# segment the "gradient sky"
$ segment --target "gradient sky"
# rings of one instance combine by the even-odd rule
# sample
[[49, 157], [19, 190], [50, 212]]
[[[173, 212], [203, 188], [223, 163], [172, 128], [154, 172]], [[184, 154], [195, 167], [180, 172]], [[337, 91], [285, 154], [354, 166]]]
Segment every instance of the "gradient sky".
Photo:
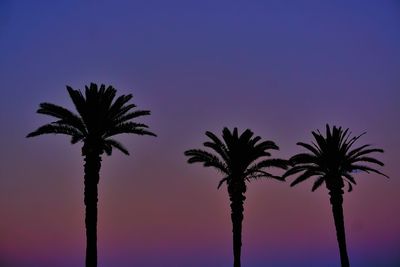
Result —
[[[397, 173], [399, 163], [400, 139], [400, 5], [399, 1], [344, 1], [125, 1], [14, 1], [0, 0], [0, 79], [1, 83], [0, 114], [1, 131], [0, 148], [0, 267], [83, 267], [85, 242], [83, 192], [83, 165], [79, 145], [71, 146], [65, 136], [45, 136], [27, 140], [24, 135], [51, 119], [35, 114], [39, 103], [46, 101], [72, 108], [65, 85], [80, 89], [91, 82], [111, 84], [121, 93], [132, 93], [139, 108], [152, 110], [152, 115], [143, 119], [159, 137], [120, 136], [132, 154], [128, 158], [117, 151], [110, 157], [103, 157], [100, 184], [98, 235], [99, 267], [223, 267], [232, 265], [231, 225], [226, 187], [217, 191], [218, 172], [185, 163], [184, 150], [201, 146], [207, 129], [219, 134], [223, 127], [251, 128], [256, 134], [276, 142], [281, 148], [273, 156], [286, 158], [302, 150], [294, 144], [299, 141], [311, 142], [311, 130], [323, 129], [326, 122], [350, 128], [356, 134], [367, 131], [360, 141], [382, 147], [386, 153], [377, 157], [387, 164], [381, 169], [392, 179], [357, 173], [358, 183], [351, 194], [345, 194], [344, 206], [349, 256], [353, 267], [400, 266], [400, 182]], [[339, 256], [327, 192], [325, 187], [311, 194], [311, 180], [291, 189], [288, 183], [260, 179], [248, 185], [243, 232], [242, 265], [248, 267], [275, 266], [339, 266]]]

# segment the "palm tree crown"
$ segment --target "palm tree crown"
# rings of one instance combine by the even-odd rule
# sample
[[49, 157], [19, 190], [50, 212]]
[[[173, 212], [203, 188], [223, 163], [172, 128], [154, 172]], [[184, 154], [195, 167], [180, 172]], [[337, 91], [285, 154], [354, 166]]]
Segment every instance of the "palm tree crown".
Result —
[[307, 149], [309, 153], [301, 153], [291, 157], [290, 161], [294, 166], [285, 173], [284, 177], [302, 172], [291, 184], [291, 187], [311, 177], [316, 176], [317, 178], [312, 188], [313, 192], [325, 182], [328, 189], [341, 188], [347, 183], [349, 192], [352, 191], [352, 185], [357, 184], [352, 174], [358, 171], [367, 172], [373, 172], [388, 177], [376, 169], [363, 164], [371, 163], [383, 166], [382, 162], [368, 155], [375, 152], [383, 153], [383, 150], [379, 148], [373, 148], [368, 144], [352, 149], [353, 144], [364, 134], [352, 137], [348, 128], [344, 130], [340, 127], [333, 126], [332, 130], [326, 124], [326, 136], [322, 135], [319, 130], [311, 132], [317, 142], [310, 144], [299, 142], [296, 144]]
[[155, 134], [147, 130], [148, 126], [141, 123], [132, 122], [131, 120], [141, 116], [149, 115], [151, 111], [143, 110], [132, 111], [137, 105], [127, 102], [132, 98], [131, 94], [120, 96], [113, 101], [116, 95], [116, 90], [111, 86], [106, 87], [103, 83], [100, 88], [95, 84], [91, 82], [90, 87], [85, 86], [85, 95], [80, 91], [67, 86], [68, 93], [77, 111], [80, 116], [60, 106], [49, 103], [41, 103], [37, 113], [48, 115], [57, 118], [58, 120], [40, 127], [36, 130], [27, 135], [27, 137], [32, 137], [44, 134], [63, 134], [71, 136], [71, 143], [74, 144], [81, 141], [85, 144], [82, 149], [82, 154], [86, 155], [90, 150], [97, 149], [97, 153], [102, 154], [104, 151], [107, 155], [111, 155], [113, 147], [128, 155], [128, 150], [119, 142], [111, 138], [112, 136], [124, 133], [155, 136]]
[[217, 154], [213, 154], [204, 150], [196, 149], [186, 150], [185, 155], [189, 157], [188, 163], [201, 162], [206, 167], [214, 167], [225, 176], [219, 183], [218, 188], [225, 182], [229, 185], [237, 179], [243, 181], [264, 177], [274, 178], [282, 181], [282, 177], [274, 175], [264, 170], [265, 168], [270, 167], [287, 168], [287, 161], [280, 159], [270, 159], [258, 160], [261, 158], [271, 156], [268, 150], [279, 150], [278, 146], [272, 141], [265, 141], [259, 142], [262, 138], [258, 136], [253, 137], [253, 132], [247, 128], [240, 136], [236, 127], [232, 132], [225, 127], [222, 135], [224, 143], [212, 132], [207, 131], [206, 134], [211, 140], [204, 143], [204, 146], [212, 149]]

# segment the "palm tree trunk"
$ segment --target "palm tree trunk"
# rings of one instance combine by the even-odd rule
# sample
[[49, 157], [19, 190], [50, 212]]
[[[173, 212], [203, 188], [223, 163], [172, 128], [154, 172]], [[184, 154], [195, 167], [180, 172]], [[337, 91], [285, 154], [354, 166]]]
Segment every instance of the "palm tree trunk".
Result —
[[231, 211], [231, 215], [233, 238], [234, 267], [241, 267], [241, 256], [242, 236], [241, 238], [242, 230], [243, 212], [244, 210], [243, 205], [245, 197], [240, 190], [229, 190], [232, 194], [230, 192], [230, 197], [231, 205], [230, 203]]
[[339, 190], [332, 190], [329, 192], [330, 196], [330, 203], [331, 203], [334, 220], [336, 231], [337, 239], [339, 247], [341, 263], [341, 267], [348, 267], [350, 266], [347, 252], [346, 243], [345, 231], [343, 211], [342, 205], [343, 201], [343, 190], [341, 189]]
[[87, 243], [86, 248], [86, 267], [97, 267], [97, 213], [98, 191], [99, 173], [101, 165], [101, 158], [98, 154], [94, 153], [89, 153], [85, 156], [84, 173], [85, 171], [84, 182], [84, 192], [85, 214], [86, 239]]

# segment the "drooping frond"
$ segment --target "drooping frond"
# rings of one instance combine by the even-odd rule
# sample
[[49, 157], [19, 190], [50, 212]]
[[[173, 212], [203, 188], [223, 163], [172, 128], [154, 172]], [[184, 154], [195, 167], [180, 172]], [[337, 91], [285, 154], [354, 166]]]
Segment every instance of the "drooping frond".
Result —
[[325, 181], [325, 176], [319, 176], [314, 183], [312, 188], [312, 192], [319, 188]]
[[284, 177], [280, 176], [273, 175], [265, 171], [264, 170], [264, 169], [273, 167], [276, 168], [283, 169], [287, 169], [289, 163], [287, 160], [279, 159], [267, 159], [253, 164], [247, 169], [245, 173], [245, 177], [258, 179], [256, 178], [274, 178], [281, 181], [284, 181]]
[[263, 160], [257, 163], [256, 163], [250, 167], [249, 168], [249, 169], [254, 168], [261, 169], [265, 168], [274, 167], [282, 169], [287, 169], [287, 168], [289, 165], [289, 161], [281, 159], [273, 158], [274, 159], [269, 159]]
[[156, 136], [155, 134], [147, 130], [148, 126], [144, 124], [140, 123], [129, 122], [125, 122], [117, 125], [110, 129], [105, 132], [103, 136], [105, 138], [116, 135], [121, 134], [128, 133], [142, 135], [147, 135]]
[[108, 146], [108, 144], [111, 148], [115, 148], [119, 150], [123, 153], [127, 155], [129, 155], [129, 153], [127, 149], [119, 142], [113, 139], [106, 139], [104, 143], [104, 144]]
[[206, 151], [198, 149], [192, 149], [191, 150], [187, 150], [184, 154], [189, 157], [188, 162], [189, 163], [199, 162], [204, 164], [203, 165], [206, 167], [213, 167], [222, 172], [226, 174], [228, 174], [229, 173], [227, 167], [224, 162], [223, 162], [216, 156]]
[[351, 183], [349, 182], [347, 182], [348, 186], [348, 192], [351, 192], [353, 189], [353, 187]]
[[260, 170], [248, 169], [245, 173], [244, 175], [246, 180], [249, 181], [250, 181], [253, 179], [268, 178], [272, 178], [279, 181], [285, 181], [285, 179], [281, 176], [274, 175], [266, 171], [262, 170]]
[[368, 173], [373, 172], [381, 175], [387, 177], [385, 178], [390, 178], [387, 175], [371, 167], [362, 165], [351, 165], [351, 171], [362, 171]]
[[85, 136], [86, 135], [81, 134], [83, 135], [76, 135], [72, 136], [71, 140], [71, 144], [75, 144], [79, 142], [84, 140]]
[[319, 173], [313, 170], [306, 170], [306, 171], [294, 180], [290, 185], [290, 186], [294, 186], [299, 183], [304, 181], [313, 176], [318, 175], [319, 175]]
[[301, 165], [295, 165], [289, 169], [283, 174], [283, 178], [285, 178], [294, 174], [307, 170], [310, 167], [306, 165], [305, 166]]
[[225, 177], [219, 181], [217, 188], [218, 189], [221, 187], [224, 182], [227, 182], [227, 184], [230, 179], [229, 175], [228, 177]]
[[294, 165], [305, 164], [317, 164], [318, 160], [318, 158], [314, 155], [306, 153], [299, 153], [301, 154], [294, 155], [294, 156], [290, 158], [290, 162]]
[[355, 186], [356, 182], [353, 176], [349, 173], [343, 173], [343, 175], [347, 180], [348, 181], [354, 184]]
[[34, 131], [28, 134], [26, 137], [33, 137], [38, 136], [44, 134], [62, 134], [69, 135], [73, 137], [79, 137], [83, 135], [79, 130], [71, 126], [67, 125], [60, 124], [54, 123], [50, 123], [52, 124], [47, 124], [40, 127]]

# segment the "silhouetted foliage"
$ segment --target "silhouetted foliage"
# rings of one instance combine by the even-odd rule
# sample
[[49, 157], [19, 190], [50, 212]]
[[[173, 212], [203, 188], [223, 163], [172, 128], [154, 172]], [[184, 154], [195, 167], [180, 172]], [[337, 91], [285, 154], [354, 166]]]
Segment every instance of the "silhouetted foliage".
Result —
[[85, 221], [87, 242], [86, 253], [86, 267], [97, 267], [97, 210], [99, 173], [101, 165], [101, 154], [111, 155], [114, 147], [128, 156], [128, 150], [120, 143], [111, 137], [120, 134], [129, 133], [127, 134], [149, 135], [156, 136], [155, 134], [147, 130], [148, 126], [142, 123], [133, 122], [132, 120], [145, 115], [150, 115], [150, 111], [144, 110], [134, 110], [136, 105], [128, 102], [133, 98], [131, 94], [118, 96], [114, 101], [116, 94], [116, 90], [111, 86], [106, 87], [103, 83], [100, 88], [92, 82], [89, 87], [85, 86], [85, 95], [80, 91], [67, 86], [68, 93], [78, 113], [76, 114], [63, 107], [49, 103], [41, 103], [37, 113], [48, 115], [58, 120], [42, 126], [27, 135], [27, 137], [32, 137], [44, 134], [63, 134], [71, 136], [71, 144], [83, 142], [82, 153], [85, 162], [84, 167], [84, 184]]
[[352, 149], [353, 144], [365, 133], [352, 138], [348, 128], [344, 130], [340, 127], [333, 126], [332, 130], [326, 124], [326, 136], [322, 135], [319, 130], [311, 132], [316, 142], [309, 144], [300, 142], [296, 143], [309, 151], [306, 153], [300, 153], [291, 157], [290, 161], [293, 167], [286, 172], [283, 177], [301, 173], [290, 185], [293, 186], [314, 176], [317, 177], [312, 188], [313, 191], [320, 187], [324, 182], [329, 192], [336, 230], [340, 253], [341, 263], [343, 267], [349, 266], [349, 260], [346, 247], [345, 230], [342, 203], [345, 184], [348, 184], [348, 192], [352, 191], [353, 186], [356, 182], [353, 176], [354, 172], [359, 171], [370, 173], [373, 172], [387, 177], [386, 175], [373, 168], [362, 163], [370, 163], [381, 166], [385, 165], [380, 161], [368, 155], [375, 152], [383, 153], [383, 149], [373, 148], [368, 144]]
[[222, 132], [223, 141], [207, 130], [206, 134], [211, 140], [204, 143], [204, 146], [213, 150], [217, 154], [213, 154], [204, 150], [196, 149], [187, 150], [184, 154], [189, 157], [188, 163], [200, 162], [206, 167], [213, 167], [223, 174], [224, 178], [218, 183], [218, 189], [223, 183], [227, 184], [230, 199], [231, 217], [233, 228], [233, 241], [234, 267], [240, 267], [241, 247], [242, 243], [241, 238], [243, 214], [243, 204], [245, 199], [246, 185], [246, 181], [253, 179], [264, 178], [271, 178], [283, 181], [283, 179], [268, 172], [264, 169], [271, 167], [286, 169], [288, 161], [280, 159], [263, 159], [272, 155], [267, 150], [279, 150], [278, 146], [273, 141], [261, 141], [261, 137], [257, 136], [253, 137], [253, 132], [247, 128], [239, 137], [237, 127], [231, 132], [228, 128], [224, 128]]

